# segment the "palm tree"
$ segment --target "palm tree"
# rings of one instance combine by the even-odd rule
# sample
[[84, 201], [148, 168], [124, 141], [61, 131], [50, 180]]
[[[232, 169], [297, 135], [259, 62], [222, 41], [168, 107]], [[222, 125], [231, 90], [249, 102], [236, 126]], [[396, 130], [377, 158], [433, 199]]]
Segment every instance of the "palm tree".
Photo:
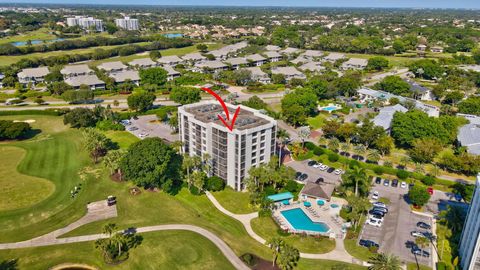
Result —
[[401, 268], [401, 263], [399, 258], [393, 255], [391, 255], [383, 253], [379, 253], [371, 258], [368, 262], [371, 264], [368, 268], [370, 270], [400, 270]]
[[323, 136], [321, 136], [318, 140], [319, 145], [324, 146], [326, 146], [328, 141], [327, 138], [326, 138]]
[[351, 144], [347, 142], [348, 143], [341, 143], [339, 147], [342, 152], [346, 154], [345, 155], [350, 152], [351, 146]]
[[375, 149], [370, 149], [372, 150], [369, 150], [367, 155], [367, 159], [373, 162], [378, 162], [380, 160], [381, 156], [379, 151]]
[[354, 183], [355, 189], [355, 196], [358, 196], [358, 191], [359, 183], [366, 184], [368, 180], [368, 177], [366, 173], [365, 169], [356, 166], [352, 169], [348, 170], [347, 171], [342, 178], [344, 184]]
[[113, 234], [117, 229], [117, 228], [116, 224], [112, 223], [110, 223], [106, 224], [103, 228], [103, 233], [109, 236], [110, 238]]
[[280, 141], [279, 150], [279, 166], [281, 165], [282, 161], [282, 150], [284, 146], [285, 146], [287, 141], [286, 140], [288, 137], [288, 133], [283, 129], [279, 129], [276, 136], [279, 141]]
[[103, 160], [104, 166], [110, 170], [110, 175], [113, 175], [116, 171], [121, 175], [120, 165], [120, 161], [123, 157], [125, 153], [121, 150], [117, 150], [115, 151], [109, 151], [106, 155]]
[[122, 249], [126, 244], [127, 240], [124, 234], [122, 233], [115, 233], [111, 239], [113, 244], [117, 246], [118, 248], [118, 257], [120, 257], [122, 253]]
[[183, 157], [183, 159], [182, 168], [186, 171], [187, 175], [187, 180], [186, 178], [188, 185], [189, 189], [191, 186], [191, 180], [190, 173], [192, 169], [198, 167], [201, 163], [200, 157], [194, 156], [193, 157], [188, 154], [184, 154]]
[[328, 143], [328, 148], [333, 151], [338, 151], [339, 145], [340, 143], [338, 139], [336, 138], [331, 139]]
[[404, 155], [404, 157], [403, 155], [400, 159], [400, 165], [404, 168], [406, 169], [411, 160], [409, 156]]
[[281, 269], [286, 270], [290, 270], [295, 268], [300, 257], [298, 249], [294, 247], [287, 244], [284, 244], [281, 248], [280, 253], [278, 259], [278, 264]]
[[276, 261], [281, 249], [284, 244], [284, 241], [281, 239], [277, 237], [276, 238], [272, 238], [271, 240], [267, 242], [267, 244], [272, 251], [273, 257], [272, 266], [275, 266]]
[[366, 147], [364, 145], [360, 144], [355, 146], [354, 146], [353, 150], [355, 154], [356, 154], [358, 158], [356, 159], [359, 159], [365, 155], [366, 151]]

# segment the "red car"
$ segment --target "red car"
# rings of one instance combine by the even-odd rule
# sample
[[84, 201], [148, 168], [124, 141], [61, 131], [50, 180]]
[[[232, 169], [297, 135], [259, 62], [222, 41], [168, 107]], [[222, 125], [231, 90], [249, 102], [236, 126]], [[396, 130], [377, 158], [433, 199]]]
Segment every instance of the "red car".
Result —
[[433, 195], [434, 191], [432, 187], [428, 187], [427, 190], [430, 195]]

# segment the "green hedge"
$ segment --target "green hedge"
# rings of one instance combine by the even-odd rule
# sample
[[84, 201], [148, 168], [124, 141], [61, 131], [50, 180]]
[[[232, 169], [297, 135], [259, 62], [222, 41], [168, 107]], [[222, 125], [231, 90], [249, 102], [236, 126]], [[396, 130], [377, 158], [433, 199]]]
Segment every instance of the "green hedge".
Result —
[[64, 109], [55, 109], [51, 108], [53, 109], [39, 110], [28, 110], [8, 111], [0, 111], [0, 116], [20, 115], [46, 115], [59, 116], [64, 114], [70, 110], [68, 108]]

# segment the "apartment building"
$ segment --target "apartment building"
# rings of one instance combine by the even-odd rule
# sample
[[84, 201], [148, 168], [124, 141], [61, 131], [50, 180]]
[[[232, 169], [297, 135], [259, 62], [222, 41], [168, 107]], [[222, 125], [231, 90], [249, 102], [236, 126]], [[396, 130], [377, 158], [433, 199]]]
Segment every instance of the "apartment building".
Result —
[[[188, 155], [203, 157], [208, 153], [210, 157], [209, 163], [211, 168], [210, 175], [215, 175], [225, 180], [226, 184], [238, 191], [243, 190], [245, 186], [243, 179], [248, 176], [249, 169], [264, 163], [268, 163], [275, 152], [275, 144], [277, 128], [277, 124], [274, 119], [248, 107], [242, 106], [232, 131], [226, 128], [219, 119], [218, 115], [225, 117], [223, 109], [216, 101], [205, 101], [180, 107], [178, 111], [179, 121], [179, 135], [183, 144], [182, 151]], [[237, 107], [230, 104], [226, 104], [232, 117]]]
[[132, 19], [129, 17], [125, 17], [122, 19], [115, 19], [115, 24], [120, 28], [131, 31], [139, 30], [139, 24], [138, 19]]
[[74, 17], [70, 17], [66, 19], [66, 22], [69, 27], [78, 26], [83, 29], [88, 30], [103, 31], [104, 29], [102, 20], [93, 18], [93, 17], [76, 16]]
[[476, 185], [475, 189], [464, 225], [462, 233], [460, 240], [459, 252], [460, 258], [460, 265], [463, 270], [480, 270], [480, 259], [479, 255], [480, 245], [480, 220], [478, 217], [480, 214], [480, 173], [477, 177]]

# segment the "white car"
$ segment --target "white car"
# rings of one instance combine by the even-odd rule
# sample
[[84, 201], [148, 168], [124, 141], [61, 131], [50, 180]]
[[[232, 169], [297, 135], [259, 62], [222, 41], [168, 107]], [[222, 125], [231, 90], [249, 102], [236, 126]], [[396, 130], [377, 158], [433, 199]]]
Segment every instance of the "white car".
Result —
[[380, 202], [374, 202], [373, 205], [374, 206], [376, 207], [387, 208], [387, 207], [384, 203]]
[[343, 171], [340, 169], [336, 169], [334, 172], [334, 174], [338, 175], [342, 174]]
[[407, 183], [404, 181], [402, 181], [400, 187], [404, 189], [407, 188]]
[[148, 136], [150, 134], [146, 133], [140, 133], [139, 136], [140, 138], [144, 138]]
[[372, 195], [372, 199], [374, 200], [378, 200], [379, 199], [379, 195], [378, 191], [374, 191]]
[[371, 219], [368, 219], [366, 223], [369, 225], [376, 227], [381, 227], [382, 225], [382, 221], [378, 219], [373, 218], [369, 218]]
[[422, 232], [416, 231], [412, 231], [411, 234], [411, 236], [416, 237], [424, 237], [424, 234]]
[[328, 169], [328, 166], [326, 165], [322, 165], [318, 168], [323, 171], [324, 171]]
[[320, 168], [321, 166], [325, 166], [323, 164], [319, 162], [319, 163], [313, 165], [314, 168]]

